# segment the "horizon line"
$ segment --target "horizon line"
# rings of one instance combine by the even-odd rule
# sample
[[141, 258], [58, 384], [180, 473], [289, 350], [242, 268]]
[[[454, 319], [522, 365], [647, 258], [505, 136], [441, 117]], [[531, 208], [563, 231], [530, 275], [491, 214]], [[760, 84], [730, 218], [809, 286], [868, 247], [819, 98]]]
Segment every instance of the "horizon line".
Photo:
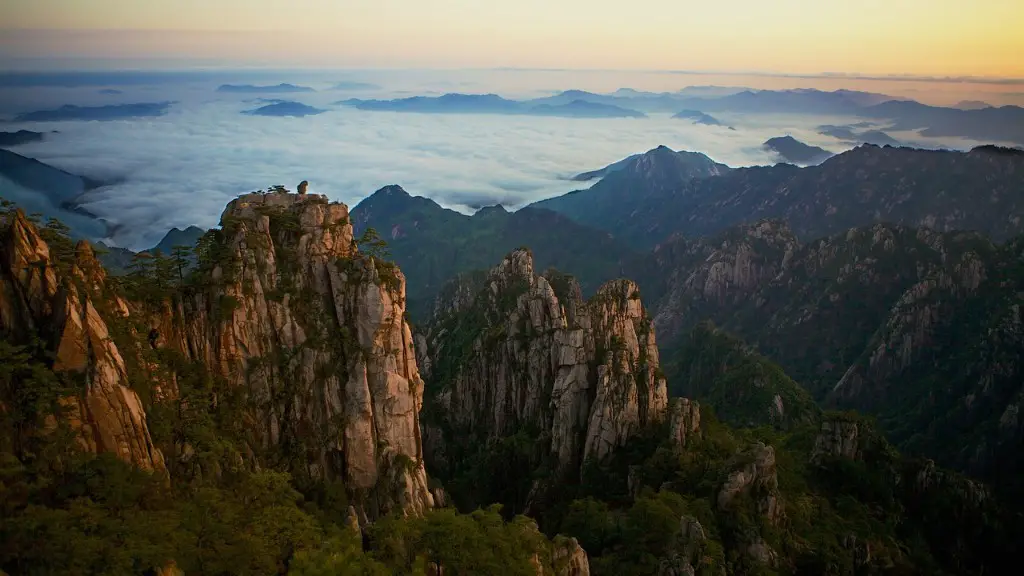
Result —
[[[0, 75], [41, 75], [67, 73], [135, 73], [140, 72], [163, 73], [235, 71], [293, 72], [298, 71], [371, 72], [530, 72], [553, 73], [628, 73], [709, 76], [752, 76], [801, 79], [955, 83], [965, 84], [1024, 85], [1024, 77], [1002, 76], [958, 75], [877, 74], [864, 72], [843, 72], [827, 71], [808, 73], [762, 70], [715, 69], [702, 70], [650, 68], [606, 68], [584, 67], [579, 68], [520, 66], [336, 66], [326, 64], [247, 63], [243, 61], [168, 57], [134, 59], [129, 58], [43, 57], [0, 58]], [[34, 62], [68, 62], [68, 67], [35, 70], [15, 67], [8, 68], [5, 61], [27, 64]], [[140, 61], [151, 63], [147, 65], [106, 68], [76, 67], [72, 62], [110, 63]], [[159, 67], [160, 62], [190, 62], [179, 67]]]

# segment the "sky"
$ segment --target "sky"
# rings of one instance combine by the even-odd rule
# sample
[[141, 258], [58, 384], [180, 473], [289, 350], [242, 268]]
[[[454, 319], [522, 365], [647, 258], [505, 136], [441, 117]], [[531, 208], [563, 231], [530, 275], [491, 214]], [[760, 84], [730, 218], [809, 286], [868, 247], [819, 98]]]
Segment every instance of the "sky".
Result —
[[0, 0], [0, 70], [57, 60], [93, 65], [130, 59], [156, 65], [286, 65], [320, 67], [515, 67], [778, 72], [802, 74], [835, 73], [1024, 77], [1024, 2], [1017, 0], [814, 0], [722, 0], [697, 2], [676, 0], [115, 0]]

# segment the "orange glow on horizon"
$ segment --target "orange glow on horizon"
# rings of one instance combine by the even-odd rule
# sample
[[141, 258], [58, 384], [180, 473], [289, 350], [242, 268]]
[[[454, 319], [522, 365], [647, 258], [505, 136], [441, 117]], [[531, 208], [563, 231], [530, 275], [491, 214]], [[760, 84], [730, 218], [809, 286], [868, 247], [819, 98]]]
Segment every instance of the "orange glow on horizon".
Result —
[[957, 0], [821, 0], [812, 4], [802, 0], [724, 0], [698, 3], [673, 0], [558, 0], [477, 1], [470, 0], [180, 0], [173, 2], [124, 0], [3, 0], [0, 4], [0, 65], [8, 58], [57, 57], [112, 58], [130, 56], [153, 58], [211, 58], [229, 61], [346, 66], [603, 68], [608, 69], [771, 71], [806, 74], [828, 72], [954, 76], [1024, 77], [1024, 2], [1017, 0], [980, 0], [967, 4]]

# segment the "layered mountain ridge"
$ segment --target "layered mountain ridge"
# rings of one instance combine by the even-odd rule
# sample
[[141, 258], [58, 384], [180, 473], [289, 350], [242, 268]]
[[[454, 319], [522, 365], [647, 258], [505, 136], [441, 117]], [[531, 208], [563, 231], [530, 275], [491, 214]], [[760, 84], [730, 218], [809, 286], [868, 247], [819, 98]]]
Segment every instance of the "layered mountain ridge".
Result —
[[591, 188], [532, 204], [559, 212], [582, 224], [607, 231], [639, 249], [651, 249], [674, 234], [704, 237], [736, 225], [769, 218], [784, 219], [797, 234], [811, 239], [881, 222], [928, 227], [943, 231], [967, 229], [981, 231], [1001, 241], [1021, 231], [1024, 156], [1000, 152], [997, 147], [981, 146], [969, 152], [937, 151], [863, 145], [813, 166], [799, 168], [789, 165], [734, 169], [711, 178], [674, 170], [674, 162], [656, 150], [644, 155], [649, 167], [643, 171], [615, 170]]
[[[11, 485], [0, 562], [16, 574], [33, 565], [89, 574], [97, 569], [302, 574], [324, 569], [430, 573], [653, 574], [871, 571], [894, 567], [913, 573], [986, 573], [1003, 560], [1013, 527], [984, 487], [929, 463], [900, 457], [865, 420], [806, 409], [785, 373], [737, 343], [706, 331], [673, 361], [693, 367], [686, 389], [710, 400], [744, 406], [723, 424], [703, 402], [668, 396], [673, 375], [663, 372], [648, 295], [629, 279], [607, 281], [586, 301], [577, 281], [552, 269], [538, 275], [528, 249], [511, 250], [490, 272], [462, 274], [434, 298], [433, 318], [414, 333], [406, 319], [404, 274], [384, 258], [385, 246], [372, 234], [355, 235], [348, 208], [317, 195], [294, 195], [280, 189], [240, 196], [226, 207], [219, 227], [200, 238], [188, 276], [182, 258], [140, 254], [127, 277], [107, 277], [86, 244], [73, 245], [57, 225], [41, 226], [17, 211], [4, 211], [0, 310], [5, 370], [0, 372], [4, 425], [5, 486]], [[955, 280], [936, 283], [972, 294], [981, 246], [936, 235], [924, 245], [969, 247], [944, 250]], [[785, 272], [793, 259], [817, 261], [768, 223], [750, 232], [790, 254], [773, 268]], [[729, 272], [738, 260], [723, 254], [713, 278], [747, 278], [750, 289], [779, 274]], [[901, 245], [883, 231], [869, 235], [880, 250]], [[465, 512], [497, 502], [506, 506], [462, 514], [442, 508], [448, 500]], [[712, 246], [727, 252], [746, 235]], [[652, 292], [659, 299], [674, 288], [671, 283]], [[703, 393], [708, 379], [722, 395]], [[709, 293], [731, 295], [730, 284]], [[508, 517], [525, 510], [536, 519]]]

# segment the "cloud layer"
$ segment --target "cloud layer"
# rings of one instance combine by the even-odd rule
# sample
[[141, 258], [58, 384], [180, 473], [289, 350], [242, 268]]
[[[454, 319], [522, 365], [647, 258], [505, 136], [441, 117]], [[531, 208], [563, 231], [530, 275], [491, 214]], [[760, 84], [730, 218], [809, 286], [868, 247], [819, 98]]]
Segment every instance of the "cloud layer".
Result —
[[225, 204], [238, 194], [281, 183], [292, 189], [302, 180], [309, 180], [311, 190], [352, 206], [383, 185], [398, 184], [413, 194], [431, 197], [441, 204], [467, 212], [484, 205], [501, 203], [511, 208], [582, 187], [564, 178], [660, 145], [706, 153], [714, 159], [734, 166], [772, 163], [775, 159], [759, 147], [767, 138], [787, 134], [838, 153], [851, 145], [817, 134], [817, 125], [843, 122], [837, 118], [719, 115], [723, 123], [737, 127], [735, 131], [722, 127], [696, 125], [664, 115], [640, 119], [570, 119], [518, 116], [422, 114], [360, 111], [340, 106], [307, 118], [258, 117], [242, 114], [252, 102], [212, 98], [179, 100], [164, 117], [105, 122], [36, 123], [9, 127], [58, 132], [43, 142], [19, 147], [18, 152], [81, 175], [115, 180], [119, 183], [90, 192], [85, 207], [118, 226], [112, 240], [119, 245], [138, 249], [155, 243], [170, 227], [215, 226]]

